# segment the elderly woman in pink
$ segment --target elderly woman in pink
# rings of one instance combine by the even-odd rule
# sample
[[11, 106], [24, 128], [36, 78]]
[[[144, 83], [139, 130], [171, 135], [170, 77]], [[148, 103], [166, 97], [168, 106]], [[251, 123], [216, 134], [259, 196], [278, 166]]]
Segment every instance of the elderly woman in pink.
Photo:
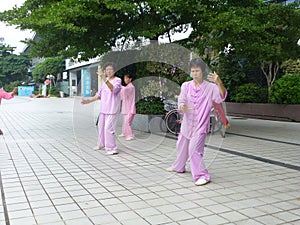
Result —
[[[9, 93], [4, 91], [3, 89], [0, 89], [0, 105], [1, 103], [2, 98], [6, 99], [7, 100], [8, 100], [14, 97], [15, 94], [17, 93], [18, 89], [19, 88], [15, 87], [12, 92]], [[0, 135], [3, 135], [3, 133], [1, 129], [0, 130]]]
[[116, 145], [115, 136], [115, 132], [120, 111], [120, 105], [121, 101], [120, 97], [121, 83], [121, 79], [115, 76], [115, 64], [110, 62], [105, 64], [104, 69], [105, 72], [103, 72], [100, 67], [97, 72], [101, 79], [102, 84], [98, 92], [94, 97], [87, 99], [83, 99], [81, 103], [86, 104], [93, 102], [100, 99], [101, 101], [101, 105], [99, 117], [98, 122], [98, 128], [99, 134], [97, 146], [93, 149], [98, 150], [105, 147], [106, 153], [111, 155], [118, 154], [118, 149]]
[[134, 135], [131, 127], [133, 120], [135, 113], [136, 115], [135, 98], [135, 88], [133, 84], [132, 83], [133, 76], [131, 74], [127, 74], [125, 75], [124, 76], [124, 81], [126, 85], [127, 86], [122, 87], [121, 92], [122, 108], [121, 112], [123, 116], [122, 132], [123, 133], [118, 136], [123, 137], [125, 137], [125, 140], [129, 141], [134, 139]]
[[175, 161], [167, 171], [172, 171], [180, 173], [184, 173], [187, 160], [190, 159], [190, 164], [191, 172], [196, 186], [207, 184], [212, 179], [206, 168], [203, 160], [206, 135], [209, 131], [210, 121], [210, 113], [213, 103], [213, 102], [220, 103], [226, 99], [227, 92], [219, 76], [215, 73], [211, 73], [208, 77], [209, 82], [203, 80], [203, 74], [205, 71], [205, 63], [199, 58], [191, 60], [189, 67], [193, 80], [182, 84], [181, 91], [178, 101], [178, 107], [184, 114], [180, 132], [176, 146], [177, 148], [177, 157]]

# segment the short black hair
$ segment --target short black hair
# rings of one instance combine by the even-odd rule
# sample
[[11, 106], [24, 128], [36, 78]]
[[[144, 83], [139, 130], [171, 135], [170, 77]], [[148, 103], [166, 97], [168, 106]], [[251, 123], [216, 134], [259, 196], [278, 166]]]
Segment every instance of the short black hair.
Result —
[[197, 67], [201, 68], [202, 72], [204, 73], [206, 70], [206, 65], [204, 61], [200, 58], [194, 58], [196, 59], [192, 59], [189, 64], [189, 69], [194, 68], [192, 67]]
[[111, 66], [115, 72], [116, 70], [116, 64], [112, 62], [107, 62], [106, 64], [105, 62], [104, 69], [105, 69], [109, 66]]
[[134, 80], [134, 75], [127, 73], [125, 75], [124, 73], [124, 78], [126, 76], [130, 79]]

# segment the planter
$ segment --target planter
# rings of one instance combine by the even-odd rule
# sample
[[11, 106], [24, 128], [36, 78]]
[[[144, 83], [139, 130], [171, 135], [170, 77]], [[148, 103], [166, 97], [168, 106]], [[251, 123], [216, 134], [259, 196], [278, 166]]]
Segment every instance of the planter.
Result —
[[300, 122], [300, 104], [294, 105], [269, 104], [259, 103], [240, 103], [226, 102], [226, 107], [227, 115], [231, 116], [235, 116], [251, 118], [264, 119], [282, 121], [289, 121]]
[[[165, 123], [163, 119], [163, 115], [152, 115], [140, 114], [136, 114], [133, 121], [132, 125], [132, 129], [141, 131], [146, 132], [153, 133], [157, 133], [166, 132], [166, 130]], [[121, 127], [122, 123], [122, 121], [123, 119], [121, 115], [118, 123]]]

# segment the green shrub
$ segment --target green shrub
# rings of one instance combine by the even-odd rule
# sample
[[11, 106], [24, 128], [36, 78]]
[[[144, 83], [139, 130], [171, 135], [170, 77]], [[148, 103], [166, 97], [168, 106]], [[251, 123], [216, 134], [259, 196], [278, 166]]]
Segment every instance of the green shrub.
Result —
[[221, 79], [228, 92], [228, 94], [226, 100], [227, 101], [235, 101], [235, 98], [234, 98], [237, 92], [237, 88], [236, 87], [242, 84], [244, 84], [246, 83], [245, 78], [246, 80], [246, 75], [244, 72], [236, 71], [238, 72], [226, 73], [222, 74]]
[[165, 113], [164, 106], [163, 102], [161, 98], [157, 97], [149, 96], [151, 97], [147, 97], [140, 100], [136, 103], [136, 112], [139, 114], [149, 114], [158, 115], [163, 114]]
[[257, 85], [252, 83], [247, 83], [249, 84], [244, 84], [238, 87], [236, 92], [234, 96], [233, 97], [234, 100], [239, 103], [263, 103], [267, 102], [267, 89], [265, 88], [261, 88], [261, 87]]
[[290, 59], [282, 63], [281, 68], [284, 70], [285, 74], [296, 74], [300, 73], [300, 59]]
[[12, 91], [14, 87], [18, 87], [21, 83], [21, 81], [15, 81], [13, 82], [12, 82], [8, 84], [4, 85], [4, 87], [3, 87], [5, 91], [10, 92]]
[[60, 96], [59, 91], [60, 93], [60, 89], [56, 87], [51, 87], [49, 90], [50, 97], [51, 96], [59, 97]]
[[271, 88], [270, 95], [270, 101], [271, 103], [280, 104], [300, 104], [300, 74], [294, 74], [292, 75], [285, 75], [279, 79], [275, 81]]
[[190, 81], [194, 79], [190, 76], [187, 76], [185, 81]]

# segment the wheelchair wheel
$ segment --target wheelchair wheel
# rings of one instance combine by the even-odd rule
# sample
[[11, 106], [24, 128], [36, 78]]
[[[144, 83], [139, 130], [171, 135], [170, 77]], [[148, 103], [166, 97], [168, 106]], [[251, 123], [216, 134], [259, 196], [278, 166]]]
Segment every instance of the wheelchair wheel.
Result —
[[217, 132], [220, 132], [221, 135], [224, 139], [225, 135], [225, 127], [220, 120], [218, 116], [218, 115], [215, 114], [213, 110], [211, 111], [210, 120], [210, 132], [212, 135]]
[[181, 120], [180, 115], [176, 109], [169, 111], [167, 115], [166, 116], [165, 121], [167, 129], [170, 133], [177, 135], [180, 131], [181, 124]]

